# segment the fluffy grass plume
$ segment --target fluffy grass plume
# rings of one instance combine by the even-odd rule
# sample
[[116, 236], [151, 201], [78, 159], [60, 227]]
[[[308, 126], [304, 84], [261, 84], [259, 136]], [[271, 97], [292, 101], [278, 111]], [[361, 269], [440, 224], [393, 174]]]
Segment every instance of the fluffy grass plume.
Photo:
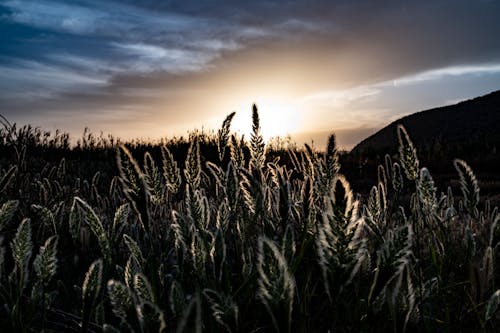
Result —
[[260, 121], [257, 106], [254, 104], [252, 107], [252, 133], [251, 137], [250, 146], [251, 161], [250, 163], [253, 168], [263, 168], [265, 161], [265, 145], [264, 140], [260, 132], [261, 128], [260, 127]]
[[107, 263], [111, 263], [111, 247], [108, 235], [100, 219], [92, 208], [82, 199], [78, 197], [74, 197], [74, 201], [77, 207], [81, 210], [84, 221], [86, 222], [98, 241], [100, 249]]
[[36, 257], [33, 264], [35, 272], [39, 280], [43, 286], [47, 286], [50, 281], [56, 272], [57, 266], [57, 252], [58, 236], [53, 236], [48, 238], [44, 245], [40, 247], [39, 253]]
[[407, 178], [410, 180], [416, 180], [418, 176], [419, 168], [419, 162], [416, 150], [406, 130], [402, 125], [398, 125], [397, 129], [399, 144], [399, 155], [402, 166]]
[[228, 144], [230, 132], [230, 128], [232, 120], [236, 113], [237, 112], [232, 112], [227, 116], [223, 122], [222, 127], [218, 130], [217, 137], [217, 145], [219, 157], [220, 162], [221, 160], [222, 162], [225, 156]]
[[478, 182], [472, 170], [469, 166], [465, 161], [459, 159], [455, 159], [454, 164], [460, 178], [460, 188], [462, 192], [463, 197], [465, 206], [470, 214], [476, 215], [476, 208], [479, 202], [480, 195], [480, 191], [479, 187]]
[[0, 209], [0, 232], [3, 230], [12, 219], [16, 210], [17, 210], [19, 204], [19, 200], [9, 200], [2, 205]]
[[103, 271], [103, 263], [102, 259], [98, 259], [92, 263], [87, 272], [82, 286], [82, 321], [81, 325], [82, 329], [82, 332], [87, 332], [89, 323], [91, 316], [94, 311], [94, 306], [99, 296], [101, 288]]
[[11, 244], [12, 252], [13, 260], [14, 258], [16, 272], [18, 273], [19, 288], [23, 289], [26, 284], [28, 280], [28, 267], [32, 252], [33, 245], [32, 241], [31, 226], [29, 219], [24, 219], [19, 226], [16, 233], [15, 237]]
[[274, 329], [278, 332], [290, 332], [292, 327], [291, 317], [293, 308], [295, 289], [295, 280], [283, 255], [276, 245], [269, 239], [261, 237], [258, 241], [258, 256], [257, 260], [258, 282], [258, 297], [265, 306], [270, 317], [271, 317]]
[[171, 153], [167, 147], [162, 146], [161, 151], [162, 151], [163, 169], [163, 175], [166, 181], [166, 185], [169, 190], [175, 195], [179, 190], [181, 185], [181, 174], [176, 161]]

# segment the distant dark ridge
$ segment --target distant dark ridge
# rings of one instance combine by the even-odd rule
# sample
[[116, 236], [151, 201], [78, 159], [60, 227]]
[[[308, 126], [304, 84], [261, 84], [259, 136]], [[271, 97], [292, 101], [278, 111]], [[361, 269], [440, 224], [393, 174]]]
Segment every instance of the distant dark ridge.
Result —
[[376, 133], [362, 141], [351, 150], [352, 154], [371, 155], [382, 153], [393, 153], [397, 148], [397, 125], [402, 124], [407, 130], [416, 146], [427, 151], [434, 151], [438, 149], [443, 149], [449, 152], [457, 152], [466, 151], [471, 154], [488, 152], [500, 148], [500, 90], [480, 97], [461, 102], [457, 104], [432, 109], [411, 114], [393, 122]]

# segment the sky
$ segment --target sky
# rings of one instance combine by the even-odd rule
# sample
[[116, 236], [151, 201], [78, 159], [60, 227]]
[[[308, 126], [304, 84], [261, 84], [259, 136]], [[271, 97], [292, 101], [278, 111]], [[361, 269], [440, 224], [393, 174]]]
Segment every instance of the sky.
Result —
[[75, 138], [80, 137], [86, 125], [94, 132], [111, 133], [124, 139], [170, 137], [183, 135], [194, 129], [216, 130], [229, 113], [236, 111], [232, 130], [247, 135], [251, 130], [251, 107], [255, 102], [259, 109], [263, 137], [289, 134], [298, 143], [313, 141], [316, 146], [323, 146], [329, 133], [335, 132], [340, 146], [348, 150], [361, 140], [402, 116], [426, 109], [455, 103], [500, 89], [500, 0], [341, 1], [201, 0], [197, 1], [109, 0], [0, 0], [0, 113], [12, 122], [68, 131]]

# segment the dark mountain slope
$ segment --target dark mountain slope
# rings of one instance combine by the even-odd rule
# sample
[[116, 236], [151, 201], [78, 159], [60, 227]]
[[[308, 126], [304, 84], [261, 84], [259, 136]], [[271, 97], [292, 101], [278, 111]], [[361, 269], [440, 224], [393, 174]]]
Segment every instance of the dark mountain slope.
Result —
[[405, 126], [419, 151], [429, 156], [439, 157], [439, 154], [454, 154], [458, 157], [465, 158], [477, 158], [479, 154], [485, 154], [496, 153], [496, 149], [500, 147], [500, 90], [484, 96], [461, 102], [457, 104], [415, 113], [397, 120], [361, 142], [351, 151], [355, 155], [378, 155], [382, 153], [392, 153], [398, 148], [396, 125], [401, 124]]

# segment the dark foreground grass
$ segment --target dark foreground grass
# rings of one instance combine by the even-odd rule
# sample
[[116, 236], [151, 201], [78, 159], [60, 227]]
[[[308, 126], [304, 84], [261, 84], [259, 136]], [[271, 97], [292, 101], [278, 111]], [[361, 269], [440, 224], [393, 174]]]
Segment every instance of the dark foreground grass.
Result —
[[[378, 181], [366, 197], [352, 193], [348, 180], [342, 175], [333, 134], [323, 154], [306, 145], [303, 149], [291, 149], [280, 156], [268, 151], [260, 133], [258, 111], [254, 107], [252, 136], [248, 142], [229, 133], [232, 115], [227, 116], [220, 131], [212, 136], [194, 135], [179, 144], [150, 146], [137, 144], [118, 146], [115, 140], [89, 140], [71, 149], [65, 135], [45, 136], [37, 129], [17, 129], [6, 121], [1, 133], [0, 216], [0, 331], [165, 332], [283, 332], [490, 331], [498, 330], [499, 276], [497, 267], [500, 232], [498, 209], [480, 200], [478, 183], [470, 167], [463, 160], [454, 160], [460, 192], [437, 188], [428, 170], [420, 165], [415, 148], [403, 127], [398, 128], [400, 152], [396, 161], [388, 157], [378, 170]], [[116, 168], [100, 162], [116, 158]], [[47, 155], [56, 156], [59, 161], [46, 163]]]

